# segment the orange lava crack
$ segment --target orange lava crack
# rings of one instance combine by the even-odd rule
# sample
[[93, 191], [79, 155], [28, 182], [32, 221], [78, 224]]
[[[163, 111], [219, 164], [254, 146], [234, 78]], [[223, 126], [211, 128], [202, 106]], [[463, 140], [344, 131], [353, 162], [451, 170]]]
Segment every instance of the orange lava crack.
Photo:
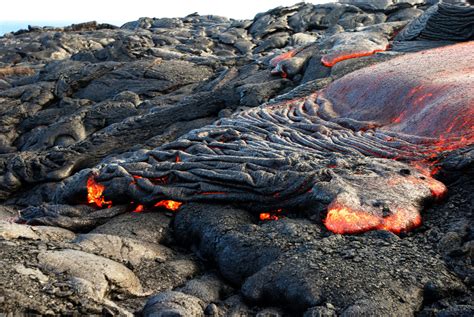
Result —
[[369, 51], [353, 53], [349, 54], [342, 54], [332, 58], [330, 57], [324, 56], [321, 58], [321, 62], [324, 66], [328, 67], [332, 67], [339, 62], [350, 59], [373, 55], [373, 54], [384, 51], [387, 49], [379, 49], [377, 50]]

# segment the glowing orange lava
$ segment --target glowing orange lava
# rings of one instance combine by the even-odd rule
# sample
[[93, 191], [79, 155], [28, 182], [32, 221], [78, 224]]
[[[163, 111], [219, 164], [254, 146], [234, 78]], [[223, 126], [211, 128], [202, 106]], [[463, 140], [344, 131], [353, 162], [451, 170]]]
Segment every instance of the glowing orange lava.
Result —
[[327, 229], [333, 232], [338, 234], [347, 233], [357, 233], [366, 231], [376, 227], [381, 224], [381, 220], [377, 217], [368, 213], [351, 210], [348, 208], [340, 206], [333, 206], [328, 209], [327, 217], [324, 222]]
[[103, 196], [103, 191], [105, 190], [105, 186], [96, 182], [93, 175], [92, 175], [88, 178], [87, 183], [87, 189], [88, 197], [87, 195], [88, 203], [92, 204], [96, 204], [97, 206], [102, 208], [105, 205], [109, 205], [110, 208], [112, 204], [111, 200], [106, 202]]
[[327, 229], [337, 234], [358, 233], [365, 232], [371, 230], [385, 230], [397, 233], [409, 230], [418, 226], [421, 224], [421, 218], [416, 209], [415, 208], [409, 209], [397, 210], [396, 212], [386, 217], [374, 215], [363, 211], [353, 210], [349, 207], [336, 204], [331, 204], [328, 208], [327, 216], [324, 222]]
[[345, 60], [362, 57], [372, 55], [376, 53], [385, 51], [387, 49], [380, 49], [376, 50], [370, 51], [351, 53], [352, 54], [342, 54], [334, 56], [323, 56], [321, 59], [322, 64], [327, 67], [332, 67], [339, 62]]
[[264, 213], [260, 213], [259, 218], [259, 219], [263, 221], [272, 220], [278, 220], [280, 217], [275, 214], [283, 212], [282, 211], [282, 209], [278, 209], [276, 210]]
[[279, 55], [270, 60], [270, 65], [274, 67], [278, 65], [277, 64], [284, 60], [286, 60], [293, 57], [297, 52], [297, 50], [291, 50], [287, 52]]
[[163, 200], [158, 202], [153, 206], [158, 207], [163, 207], [167, 209], [172, 211], [176, 211], [182, 204], [182, 202], [179, 202], [171, 200]]
[[142, 205], [138, 205], [133, 211], [133, 212], [138, 213], [142, 212], [144, 210], [144, 206]]
[[428, 178], [427, 180], [429, 183], [429, 187], [432, 194], [434, 198], [438, 200], [441, 199], [445, 197], [447, 193], [447, 188], [444, 184], [439, 181], [435, 180], [437, 179]]
[[271, 213], [260, 213], [259, 218], [261, 218], [259, 219], [263, 221], [270, 220], [277, 220], [279, 219], [278, 216], [270, 214]]

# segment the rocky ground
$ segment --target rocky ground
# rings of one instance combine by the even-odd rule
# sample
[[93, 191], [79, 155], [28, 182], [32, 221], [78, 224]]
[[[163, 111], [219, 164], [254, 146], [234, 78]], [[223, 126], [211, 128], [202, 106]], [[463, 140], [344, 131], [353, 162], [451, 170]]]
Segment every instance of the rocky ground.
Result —
[[[435, 5], [436, 1], [379, 1], [347, 0], [325, 5], [299, 4], [292, 7], [275, 8], [246, 21], [193, 14], [183, 18], [158, 19], [144, 18], [119, 27], [91, 22], [62, 28], [32, 28], [0, 37], [0, 279], [0, 312], [9, 315], [25, 313], [50, 315], [65, 314], [217, 316], [259, 315], [350, 316], [382, 315], [393, 316], [470, 316], [474, 315], [473, 286], [474, 147], [471, 143], [440, 161], [438, 177], [449, 189], [444, 200], [424, 206], [422, 226], [400, 234], [378, 230], [352, 235], [337, 235], [326, 229], [320, 213], [313, 210], [289, 212], [275, 221], [262, 221], [252, 208], [211, 199], [184, 203], [176, 213], [146, 205], [137, 210], [138, 202], [120, 201], [107, 210], [88, 204], [83, 187], [68, 206], [57, 197], [72, 180], [96, 166], [129, 159], [166, 145], [193, 130], [231, 116], [236, 111], [303, 98], [352, 72], [412, 52], [474, 39], [474, 7], [467, 5]], [[50, 225], [23, 225], [19, 220]]]

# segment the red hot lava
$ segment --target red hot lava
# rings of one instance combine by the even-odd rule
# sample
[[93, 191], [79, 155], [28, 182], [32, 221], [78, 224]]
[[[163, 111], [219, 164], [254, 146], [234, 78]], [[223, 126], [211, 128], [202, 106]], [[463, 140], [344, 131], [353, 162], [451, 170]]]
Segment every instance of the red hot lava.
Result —
[[134, 208], [133, 212], [138, 213], [143, 212], [144, 208], [144, 205], [137, 205], [135, 209]]
[[335, 203], [329, 206], [327, 216], [324, 222], [327, 229], [337, 234], [350, 233], [359, 233], [371, 230], [385, 230], [397, 233], [409, 230], [418, 226], [421, 224], [421, 217], [415, 208], [409, 209], [400, 209], [388, 216], [387, 217], [379, 216], [358, 210], [354, 210], [349, 207]]
[[[93, 204], [101, 208], [105, 206], [112, 207], [112, 201], [106, 201], [103, 195], [104, 189], [105, 191], [105, 186], [101, 184], [96, 182], [94, 177], [92, 174], [88, 179], [86, 184], [87, 192], [87, 199], [88, 203]], [[182, 204], [181, 202], [170, 200], [163, 200], [158, 202], [153, 206], [158, 207], [162, 207], [172, 211], [176, 211]], [[138, 213], [144, 211], [144, 205], [138, 204], [133, 211]], [[135, 180], [141, 178], [141, 176], [134, 176]]]
[[105, 189], [105, 186], [96, 182], [93, 175], [92, 175], [88, 178], [87, 183], [87, 193], [88, 193], [87, 197], [88, 203], [92, 204], [96, 204], [97, 206], [102, 208], [104, 205], [108, 205], [110, 208], [112, 204], [112, 201], [105, 201], [105, 198], [103, 197], [103, 193]]
[[153, 206], [158, 207], [162, 207], [172, 211], [175, 211], [179, 209], [182, 204], [182, 202], [175, 201], [171, 200], [163, 200], [158, 202]]
[[332, 67], [339, 62], [350, 59], [373, 55], [373, 54], [384, 51], [387, 49], [377, 49], [379, 50], [365, 51], [349, 53], [342, 53], [335, 55], [326, 55], [321, 58], [321, 62], [324, 66], [328, 67]]
[[273, 211], [262, 213], [260, 213], [259, 218], [259, 219], [263, 221], [272, 220], [276, 220], [280, 219], [280, 216], [276, 215], [282, 212], [282, 209], [278, 209]]
[[[427, 183], [432, 195], [436, 199], [442, 198], [447, 192], [446, 186], [431, 177], [439, 170], [436, 164], [440, 153], [468, 146], [474, 143], [474, 76], [473, 57], [474, 41], [406, 55], [348, 74], [320, 93], [331, 102], [334, 111], [337, 115], [357, 120], [374, 121], [381, 127], [376, 130], [408, 136], [415, 136], [425, 141], [419, 143], [409, 144], [406, 151], [423, 158], [412, 161], [411, 165], [427, 177], [423, 183]], [[328, 229], [336, 233], [355, 233], [375, 229], [382, 229], [398, 233], [415, 227], [421, 223], [417, 208], [407, 207], [400, 208], [387, 217], [364, 210], [354, 210], [350, 204], [333, 203], [329, 207], [325, 224]], [[415, 183], [420, 180], [411, 176], [400, 181]], [[322, 61], [328, 66], [341, 57], [331, 61]], [[446, 64], [446, 56], [455, 63]], [[390, 186], [402, 186], [397, 184], [386, 184]], [[409, 157], [401, 158], [410, 161]], [[405, 150], [402, 146], [397, 149]]]
[[274, 67], [274, 69], [270, 72], [273, 74], [280, 74], [282, 78], [286, 78], [288, 76], [284, 69], [283, 68], [280, 63], [293, 57], [298, 53], [298, 50], [294, 49], [296, 50], [291, 50], [285, 53], [279, 55], [270, 60], [270, 66]]

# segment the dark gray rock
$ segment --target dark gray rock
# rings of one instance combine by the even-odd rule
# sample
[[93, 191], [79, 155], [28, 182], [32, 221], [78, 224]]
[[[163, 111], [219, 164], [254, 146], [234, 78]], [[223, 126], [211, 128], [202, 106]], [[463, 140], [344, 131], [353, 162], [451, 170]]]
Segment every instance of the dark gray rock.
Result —
[[389, 15], [387, 19], [387, 22], [394, 22], [401, 21], [412, 20], [420, 16], [423, 12], [422, 10], [415, 8], [406, 8], [395, 12]]
[[201, 301], [195, 297], [178, 292], [170, 291], [161, 293], [150, 298], [146, 304], [142, 312], [143, 316], [151, 317], [168, 316], [202, 316], [204, 313]]
[[96, 227], [91, 233], [97, 234], [118, 235], [139, 241], [157, 244], [169, 240], [169, 225], [171, 221], [171, 218], [161, 213], [150, 213], [144, 212], [142, 213], [126, 213], [113, 218], [103, 225]]
[[317, 306], [312, 308], [311, 308], [306, 311], [303, 316], [306, 317], [334, 317], [336, 316], [336, 312], [334, 311], [334, 307], [332, 307], [332, 309], [325, 306]]
[[178, 290], [186, 294], [194, 296], [206, 303], [218, 302], [220, 298], [223, 298], [225, 294], [229, 291], [229, 287], [224, 284], [217, 276], [212, 274], [208, 274], [196, 279], [190, 280], [182, 287]]
[[375, 1], [359, 0], [340, 0], [341, 3], [345, 3], [354, 5], [359, 7], [365, 10], [375, 10], [373, 11], [392, 9], [397, 7], [412, 6], [418, 4], [423, 4], [425, 0], [379, 0]]
[[397, 41], [408, 41], [417, 39], [435, 41], [467, 41], [474, 38], [474, 7], [440, 3], [431, 7], [422, 15], [413, 21], [404, 29], [399, 33], [395, 39]]
[[474, 306], [470, 305], [456, 305], [456, 306], [444, 309], [438, 312], [437, 315], [439, 317], [452, 317], [456, 316], [463, 317], [472, 316], [473, 313], [474, 315]]

